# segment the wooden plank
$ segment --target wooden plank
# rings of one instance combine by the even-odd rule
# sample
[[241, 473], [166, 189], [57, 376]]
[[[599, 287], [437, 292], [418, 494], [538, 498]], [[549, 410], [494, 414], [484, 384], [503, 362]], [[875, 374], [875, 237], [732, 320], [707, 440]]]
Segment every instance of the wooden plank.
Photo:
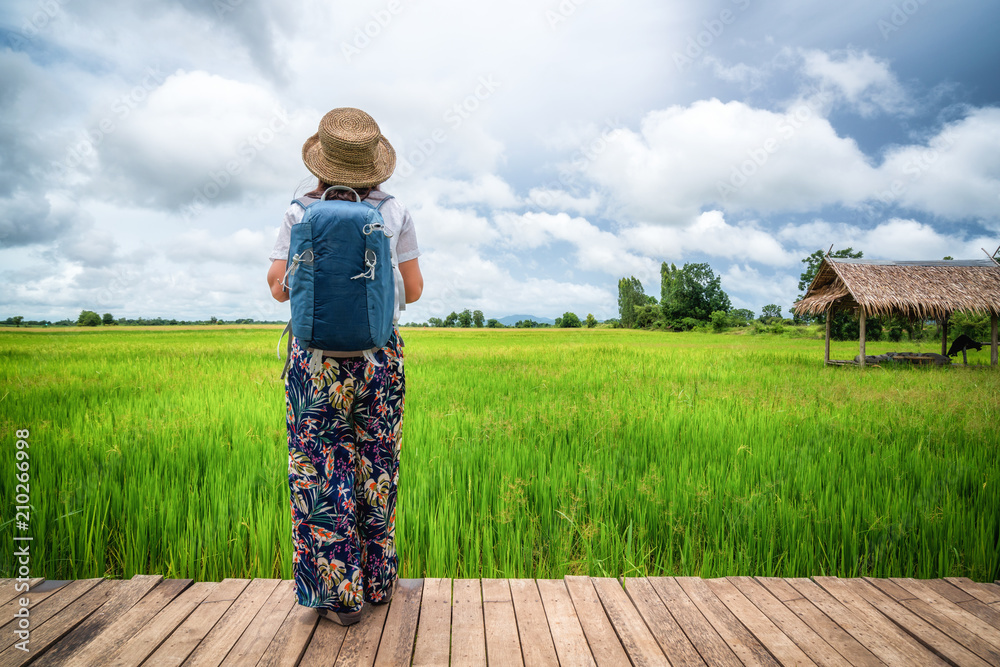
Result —
[[[37, 608], [29, 608], [31, 621], [29, 649], [32, 658], [41, 654], [111, 597], [118, 583], [100, 578], [78, 580], [58, 591], [54, 595], [39, 603]], [[23, 664], [26, 653], [13, 645], [21, 639], [15, 633], [19, 619], [14, 618], [3, 626], [0, 636], [0, 666]]]
[[697, 650], [706, 663], [713, 666], [718, 665], [733, 667], [741, 667], [742, 663], [730, 647], [674, 578], [666, 577], [652, 577], [647, 579], [660, 599]]
[[480, 583], [478, 579], [455, 579], [453, 583], [452, 636], [451, 656], [453, 664], [466, 665], [486, 665], [485, 633]]
[[251, 582], [247, 579], [223, 579], [171, 635], [166, 639], [148, 659], [148, 664], [167, 667], [182, 664], [246, 589]]
[[880, 590], [887, 595], [898, 602], [916, 599], [914, 595], [909, 592], [888, 579], [880, 578], [873, 578], [865, 577], [864, 580]]
[[422, 598], [412, 665], [416, 667], [447, 666], [449, 661], [451, 634], [451, 618], [452, 614], [451, 597], [452, 579], [434, 578], [424, 578]]
[[136, 633], [121, 645], [111, 650], [101, 664], [107, 667], [136, 667], [144, 662], [160, 644], [168, 638], [171, 634], [198, 606], [218, 586], [218, 582], [195, 582], [174, 599], [141, 627], [137, 629]]
[[487, 658], [489, 664], [505, 667], [524, 667], [518, 629], [509, 583], [506, 579], [482, 579], [482, 592]]
[[[513, 579], [508, 581], [516, 619], [516, 626], [520, 639], [521, 654], [526, 667], [544, 666], [558, 664], [558, 660], [549, 623], [536, 582], [531, 579]], [[590, 654], [583, 639], [583, 649]], [[568, 594], [563, 586], [564, 593], [568, 600]]]
[[987, 604], [993, 604], [1000, 603], [1000, 587], [995, 584], [983, 583], [974, 582], [970, 579], [963, 577], [950, 577], [943, 579], [969, 595]]
[[411, 659], [420, 611], [423, 583], [422, 579], [399, 579], [389, 607], [386, 621], [375, 662], [376, 667], [385, 666], [408, 665]]
[[788, 583], [786, 579], [775, 577], [755, 577], [754, 580], [767, 589], [770, 594], [783, 603], [804, 598], [800, 592]]
[[[67, 614], [68, 609], [62, 612], [38, 629], [44, 632], [49, 625], [59, 629], [57, 641], [32, 663], [40, 667], [62, 664], [92, 641], [121, 615], [134, 605], [163, 580], [162, 575], [135, 575], [132, 579], [115, 581], [108, 597], [101, 601], [100, 597], [90, 598], [94, 603], [101, 602], [85, 613], [82, 607], [78, 608], [76, 614]], [[33, 631], [31, 645], [34, 650], [38, 631]], [[97, 588], [91, 592], [97, 594]], [[4, 662], [0, 656], [0, 663]], [[23, 664], [19, 661], [15, 664]], [[32, 658], [39, 654], [35, 653]]]
[[258, 612], [282, 580], [257, 578], [250, 581], [240, 594], [216, 622], [184, 662], [185, 667], [213, 667], [219, 665], [232, 649]]
[[[733, 585], [804, 652], [815, 664], [833, 667], [850, 667], [851, 663], [847, 660], [797, 615], [773, 596], [769, 591], [751, 577], [728, 577]], [[871, 661], [864, 664], [879, 664], [873, 655]]]
[[313, 631], [307, 642], [300, 662], [295, 664], [299, 667], [330, 667], [338, 659], [346, 637], [348, 628], [320, 615], [316, 609], [297, 604], [311, 617]]
[[[944, 579], [923, 579], [923, 584], [945, 599], [956, 604], [969, 613], [990, 624], [995, 628], [1000, 628], [1000, 611], [981, 601], [955, 585]], [[910, 592], [887, 579], [865, 579], [870, 583], [883, 591], [896, 600], [900, 599], [895, 591], [900, 591], [909, 599], [915, 600], [919, 599]]]
[[[935, 579], [931, 580], [922, 580], [924, 584], [936, 593], [945, 599], [953, 603], [958, 604], [976, 599], [970, 594], [944, 579]], [[874, 584], [875, 580], [867, 578], [865, 580]], [[896, 586], [897, 585], [889, 580], [881, 580], [888, 581], [891, 585]], [[916, 597], [907, 591], [906, 594]], [[905, 590], [900, 587], [900, 590]]]
[[[31, 578], [26, 582], [17, 582], [15, 578], [0, 579], [0, 614], [0, 618], [11, 618], [6, 613], [8, 606], [13, 609], [17, 606], [19, 608], [18, 600], [24, 597], [28, 597], [33, 603], [35, 594], [42, 594], [34, 590], [46, 579], [42, 577]], [[15, 589], [16, 582], [22, 586], [27, 583], [29, 589], [20, 591]]]
[[[320, 617], [315, 609], [297, 603], [293, 588], [291, 609], [278, 627], [272, 640], [255, 667], [294, 667], [301, 664], [305, 667], [304, 655], [319, 624]], [[333, 662], [339, 651], [340, 643], [335, 648], [326, 654], [327, 661]], [[322, 623], [323, 626], [335, 625], [332, 623]]]
[[592, 578], [592, 582], [603, 604], [605, 611], [621, 642], [633, 664], [637, 666], [655, 665], [669, 667], [669, 662], [640, 615], [617, 579], [609, 578]]
[[812, 665], [816, 664], [794, 642], [735, 587], [733, 583], [724, 578], [704, 580], [708, 587], [729, 610], [756, 638], [778, 662], [784, 665]]
[[[996, 664], [1000, 664], [1000, 630], [939, 595], [921, 581], [913, 579], [893, 579], [894, 582], [914, 594], [926, 604], [920, 608], [934, 613], [939, 623], [944, 624], [946, 618], [952, 621], [955, 627], [965, 631], [991, 644], [997, 652]], [[986, 659], [993, 660], [992, 656]]]
[[[810, 600], [804, 597], [786, 581], [778, 578], [765, 577], [754, 579], [771, 593], [780, 595], [785, 598], [782, 603], [840, 654], [846, 658], [852, 665], [864, 665], [868, 666], [883, 665], [883, 662]], [[788, 591], [794, 591], [794, 596], [790, 595]]]
[[789, 580], [800, 592], [878, 657], [888, 664], [924, 664], [945, 665], [943, 661], [896, 627], [878, 611], [852, 593], [843, 590], [836, 585], [837, 579], [833, 577], [818, 577], [814, 580], [804, 579], [793, 579]]
[[677, 577], [677, 582], [711, 624], [745, 665], [774, 665], [778, 664], [766, 649], [710, 590], [705, 580], [694, 577]]
[[860, 365], [863, 369], [866, 364], [866, 315], [863, 308], [859, 306], [859, 324], [860, 334], [859, 339]]
[[[562, 667], [597, 667], [595, 663], [568, 590], [563, 580], [537, 580], [537, 590], [542, 602], [555, 653], [553, 656], [542, 655], [538, 656], [548, 662], [529, 661], [529, 653], [526, 649], [527, 642], [522, 642], [526, 665], [547, 665], [558, 664]], [[512, 585], [515, 601], [515, 609], [518, 610], [518, 594]]]
[[224, 667], [257, 664], [268, 648], [275, 636], [277, 629], [297, 604], [293, 580], [281, 580], [260, 609], [253, 617], [251, 621], [221, 664]]
[[[941, 625], [940, 620], [924, 614], [922, 601], [910, 598], [899, 603], [870, 583], [860, 579], [843, 579], [840, 584], [855, 593], [878, 610], [929, 649], [952, 664], [957, 664], [984, 667], [988, 664], [967, 648], [970, 644], [957, 641], [941, 630], [946, 630], [947, 623]], [[964, 639], [977, 639], [973, 636]]]
[[[365, 604], [362, 609], [361, 620], [353, 625], [348, 626], [339, 654], [335, 663], [336, 667], [372, 667], [375, 661], [388, 612], [388, 606]], [[327, 619], [322, 619], [320, 624], [337, 624]], [[331, 661], [328, 656], [324, 664], [329, 665]]]
[[977, 599], [973, 599], [959, 604], [964, 610], [996, 628], [1000, 629], [1000, 608], [996, 605], [988, 605]]
[[141, 630], [143, 626], [167, 606], [194, 582], [190, 579], [161, 579], [159, 583], [134, 605], [110, 621], [106, 627], [85, 646], [77, 648], [73, 654], [63, 656], [61, 664], [67, 667], [81, 667], [107, 661], [111, 652], [116, 650]]
[[663, 652], [669, 659], [672, 665], [701, 665], [705, 664], [698, 652], [661, 600], [647, 578], [626, 578], [623, 585], [632, 602], [661, 648]]
[[[0, 626], [0, 652], [20, 640], [15, 637], [14, 632], [20, 620], [15, 616], [22, 608], [20, 602], [22, 598], [27, 598], [31, 625], [32, 629], [38, 626], [45, 620], [58, 611], [52, 604], [43, 604], [50, 598], [58, 594], [62, 595], [63, 602], [55, 603], [57, 607], [61, 607], [75, 599], [103, 580], [102, 578], [72, 581], [65, 586], [45, 591], [17, 592], [10, 601], [0, 607], [0, 619], [12, 619]], [[73, 597], [67, 600], [67, 590]], [[50, 611], [46, 612], [47, 607]]]
[[594, 660], [598, 667], [611, 666], [620, 666], [625, 667], [631, 664], [606, 614], [590, 578], [582, 576], [566, 576], [564, 580]]

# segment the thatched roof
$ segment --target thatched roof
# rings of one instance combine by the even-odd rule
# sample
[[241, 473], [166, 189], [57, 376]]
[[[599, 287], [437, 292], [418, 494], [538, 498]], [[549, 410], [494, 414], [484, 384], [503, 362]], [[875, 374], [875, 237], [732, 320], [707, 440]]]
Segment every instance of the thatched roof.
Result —
[[900, 261], [841, 259], [825, 257], [805, 296], [792, 307], [799, 315], [814, 315], [825, 312], [834, 304], [837, 308], [860, 309], [866, 316], [900, 314], [913, 319], [942, 319], [957, 311], [966, 311], [1000, 315], [1000, 265], [990, 259], [976, 260]]

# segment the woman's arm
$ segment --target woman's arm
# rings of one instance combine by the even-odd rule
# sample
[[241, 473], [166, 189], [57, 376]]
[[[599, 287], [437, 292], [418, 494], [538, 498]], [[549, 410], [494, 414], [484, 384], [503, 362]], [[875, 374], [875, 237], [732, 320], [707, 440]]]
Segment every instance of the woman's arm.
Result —
[[267, 274], [267, 281], [270, 287], [272, 296], [279, 302], [284, 302], [289, 300], [289, 293], [282, 287], [281, 282], [284, 276], [286, 269], [287, 260], [273, 260]]
[[423, 286], [423, 280], [418, 263], [418, 258], [403, 262], [398, 265], [399, 270], [404, 282], [405, 296], [406, 303], [411, 303], [416, 301], [421, 297]]

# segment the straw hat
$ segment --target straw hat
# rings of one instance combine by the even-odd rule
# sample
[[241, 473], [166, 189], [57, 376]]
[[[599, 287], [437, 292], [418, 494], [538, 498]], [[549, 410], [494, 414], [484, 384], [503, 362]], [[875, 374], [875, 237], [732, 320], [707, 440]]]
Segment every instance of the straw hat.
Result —
[[394, 149], [381, 133], [379, 127], [372, 117], [363, 111], [353, 108], [338, 108], [330, 111], [322, 119], [319, 125], [319, 131], [305, 142], [302, 149], [303, 161], [311, 173], [326, 183], [345, 185], [351, 187], [372, 187], [387, 180], [394, 171], [396, 158]]

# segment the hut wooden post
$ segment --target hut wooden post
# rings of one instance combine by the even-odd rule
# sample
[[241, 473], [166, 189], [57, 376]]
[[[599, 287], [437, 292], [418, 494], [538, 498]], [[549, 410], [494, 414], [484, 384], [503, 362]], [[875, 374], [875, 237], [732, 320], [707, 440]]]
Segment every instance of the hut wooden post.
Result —
[[941, 352], [942, 355], [947, 355], [948, 324], [949, 317], [946, 315], [942, 321], [942, 329]]
[[830, 359], [830, 350], [831, 328], [831, 322], [833, 315], [833, 308], [831, 307], [827, 312], [825, 326], [825, 363], [829, 365]]
[[998, 366], [998, 316], [994, 313], [991, 317], [991, 366]]
[[863, 309], [859, 308], [860, 318], [859, 317], [860, 335], [860, 366], [864, 367], [866, 364], [866, 317]]

